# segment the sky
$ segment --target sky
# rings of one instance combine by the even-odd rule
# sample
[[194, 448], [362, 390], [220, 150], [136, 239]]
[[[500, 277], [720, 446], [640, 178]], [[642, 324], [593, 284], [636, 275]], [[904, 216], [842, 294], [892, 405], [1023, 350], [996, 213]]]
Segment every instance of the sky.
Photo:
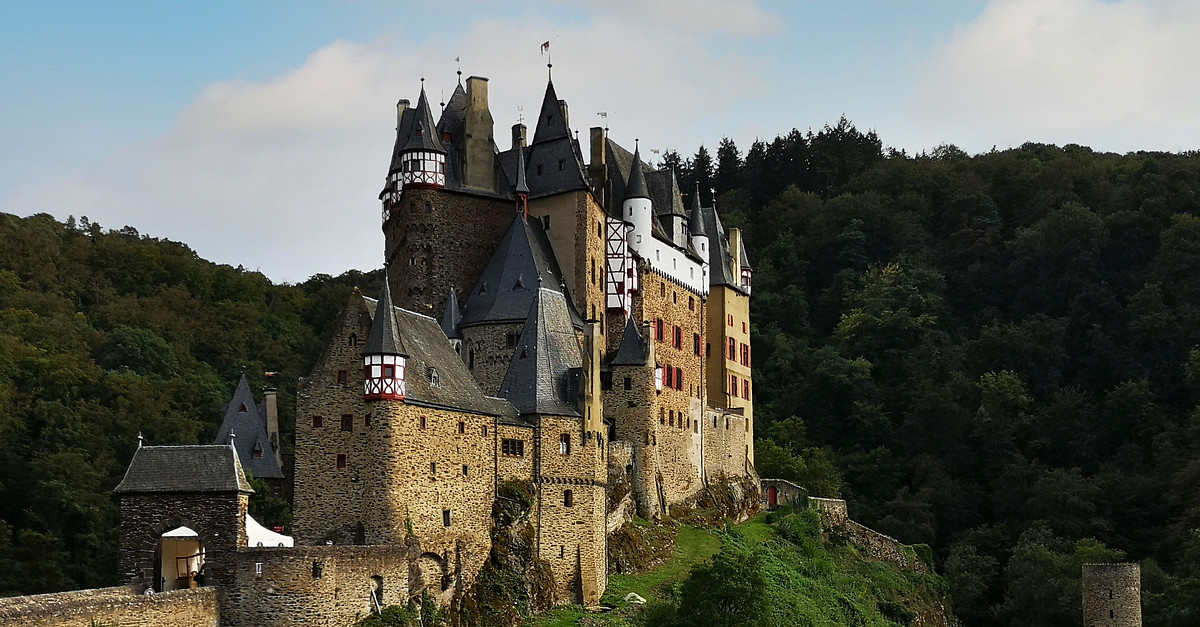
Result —
[[396, 100], [417, 98], [423, 83], [432, 103], [450, 96], [459, 77], [487, 76], [496, 138], [505, 150], [511, 125], [536, 115], [551, 70], [557, 94], [568, 103], [571, 125], [586, 143], [588, 128], [606, 123], [618, 144], [689, 155], [731, 137], [741, 149], [795, 129], [817, 131], [845, 116], [861, 129], [875, 130], [885, 144], [915, 154], [951, 143], [973, 154], [1035, 142], [1085, 145], [1105, 152], [1200, 150], [1200, 36], [1200, 2], [1185, 0], [553, 0], [542, 1], [214, 0], [193, 3], [0, 0], [0, 213], [86, 217], [108, 229], [132, 226], [145, 235], [185, 242], [205, 259], [262, 272], [276, 282], [300, 282], [315, 274], [378, 268], [383, 255], [379, 200], [395, 136]]

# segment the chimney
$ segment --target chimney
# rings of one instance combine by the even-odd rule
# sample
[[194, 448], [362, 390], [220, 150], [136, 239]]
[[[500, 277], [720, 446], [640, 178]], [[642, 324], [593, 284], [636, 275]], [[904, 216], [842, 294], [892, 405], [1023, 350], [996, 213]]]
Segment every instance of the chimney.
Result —
[[[605, 130], [601, 127], [591, 127], [590, 132], [590, 157], [589, 172], [590, 182], [593, 189], [602, 192], [606, 189], [606, 176], [607, 172], [606, 161]], [[602, 193], [596, 193], [603, 207], [607, 200]]]
[[466, 160], [462, 183], [468, 187], [492, 191], [497, 189], [493, 134], [494, 125], [488, 104], [488, 78], [472, 76], [467, 79], [466, 91], [467, 95], [467, 105], [465, 115], [465, 144]]
[[263, 402], [265, 410], [266, 428], [268, 439], [274, 449], [274, 453], [281, 467], [283, 466], [281, 449], [279, 439], [279, 429], [278, 410], [276, 388], [272, 387], [263, 387]]
[[565, 100], [559, 100], [558, 103], [560, 107], [564, 124], [569, 130], [570, 128], [568, 110], [567, 104]]
[[520, 147], [526, 147], [526, 142], [527, 128], [523, 123], [519, 123], [512, 126], [512, 146], [514, 149]]
[[401, 120], [402, 120], [404, 112], [409, 108], [410, 102], [408, 99], [402, 99], [398, 101], [397, 108], [397, 132], [399, 129]]
[[741, 237], [740, 229], [732, 228], [729, 231], [729, 251], [731, 266], [731, 271], [735, 281], [740, 281], [741, 271], [741, 261], [740, 257], [741, 243]]

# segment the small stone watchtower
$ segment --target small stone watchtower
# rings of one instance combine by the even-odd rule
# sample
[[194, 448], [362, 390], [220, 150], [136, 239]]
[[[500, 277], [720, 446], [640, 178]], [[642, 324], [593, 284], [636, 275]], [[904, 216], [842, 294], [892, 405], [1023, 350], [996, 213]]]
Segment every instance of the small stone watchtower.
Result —
[[1082, 602], [1085, 627], [1141, 627], [1140, 566], [1136, 563], [1119, 563], [1115, 564], [1083, 564], [1082, 569]]

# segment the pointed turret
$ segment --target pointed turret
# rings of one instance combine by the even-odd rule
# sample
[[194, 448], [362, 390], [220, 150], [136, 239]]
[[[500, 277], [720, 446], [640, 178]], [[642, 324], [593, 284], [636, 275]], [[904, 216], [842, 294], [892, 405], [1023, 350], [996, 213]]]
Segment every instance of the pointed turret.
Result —
[[641, 252], [644, 244], [648, 246], [653, 236], [653, 206], [647, 187], [639, 150], [635, 147], [635, 151], [622, 206], [622, 218], [634, 226], [629, 233], [629, 246], [632, 250]]
[[[688, 217], [688, 227], [691, 245], [702, 261], [702, 271], [706, 273], [710, 258], [709, 249], [710, 243], [701, 206], [699, 184], [697, 183]], [[705, 277], [705, 284], [707, 287], [707, 277]]]
[[364, 400], [388, 399], [402, 400], [405, 393], [405, 370], [406, 354], [396, 326], [396, 316], [385, 271], [385, 277], [371, 327], [370, 335], [363, 353], [364, 375]]
[[561, 292], [547, 288], [537, 289], [499, 394], [505, 398], [522, 414], [579, 416], [578, 401], [578, 377], [581, 372], [583, 361], [567, 301]]
[[531, 199], [575, 191], [590, 190], [581, 156], [570, 131], [565, 102], [558, 99], [552, 82], [549, 81], [527, 157], [526, 173]]
[[461, 349], [463, 336], [458, 324], [462, 318], [460, 311], [455, 289], [451, 286], [440, 323], [441, 329], [457, 352]]
[[629, 315], [620, 345], [609, 361], [610, 366], [645, 366], [647, 357], [646, 350], [646, 344], [642, 337], [633, 317]]
[[400, 101], [398, 108], [398, 122], [397, 136], [388, 177], [388, 186], [381, 195], [381, 199], [390, 192], [398, 194], [406, 187], [413, 185], [432, 187], [441, 187], [445, 185], [446, 160], [447, 150], [438, 136], [438, 130], [429, 107], [423, 84], [416, 108], [409, 109], [407, 100]]
[[277, 457], [275, 447], [270, 441], [266, 423], [254, 400], [247, 377], [243, 374], [240, 379], [232, 398], [225, 408], [224, 418], [213, 444], [233, 446], [236, 450], [242, 466], [250, 470], [255, 477], [267, 479], [278, 479], [284, 476]]
[[532, 143], [534, 145], [558, 138], [570, 138], [570, 134], [563, 104], [557, 97], [552, 81], [548, 81], [547, 86]]
[[518, 154], [518, 161], [516, 174], [517, 178], [515, 188], [516, 193], [517, 209], [523, 218], [528, 218], [528, 206], [529, 188], [527, 183], [526, 174], [525, 149], [522, 145], [515, 148]]

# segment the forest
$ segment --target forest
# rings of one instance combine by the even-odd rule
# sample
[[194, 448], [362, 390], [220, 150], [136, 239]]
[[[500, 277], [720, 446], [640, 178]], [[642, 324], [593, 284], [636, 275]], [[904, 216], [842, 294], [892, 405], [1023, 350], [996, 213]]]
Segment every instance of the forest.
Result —
[[[795, 131], [740, 149], [729, 139], [686, 156], [670, 151], [660, 165], [675, 168], [684, 190], [700, 189], [704, 205], [715, 202], [725, 226], [743, 228], [754, 273], [752, 307], [757, 467], [761, 475], [795, 479], [816, 495], [845, 497], [853, 518], [907, 543], [927, 543], [949, 584], [954, 612], [967, 625], [1080, 625], [1079, 567], [1085, 561], [1141, 561], [1145, 622], [1157, 625], [1200, 625], [1200, 153], [1100, 153], [1085, 147], [1032, 144], [970, 156], [950, 144], [916, 156], [885, 148], [881, 139], [844, 119], [811, 132]], [[382, 272], [317, 275], [302, 283], [275, 285], [260, 273], [204, 261], [185, 245], [74, 218], [0, 216], [0, 594], [32, 593], [118, 583], [118, 510], [110, 489], [120, 480], [141, 433], [149, 444], [208, 443], [240, 372], [258, 389], [274, 371], [285, 438], [293, 430], [295, 384], [313, 364], [333, 318], [355, 286], [373, 294]]]

